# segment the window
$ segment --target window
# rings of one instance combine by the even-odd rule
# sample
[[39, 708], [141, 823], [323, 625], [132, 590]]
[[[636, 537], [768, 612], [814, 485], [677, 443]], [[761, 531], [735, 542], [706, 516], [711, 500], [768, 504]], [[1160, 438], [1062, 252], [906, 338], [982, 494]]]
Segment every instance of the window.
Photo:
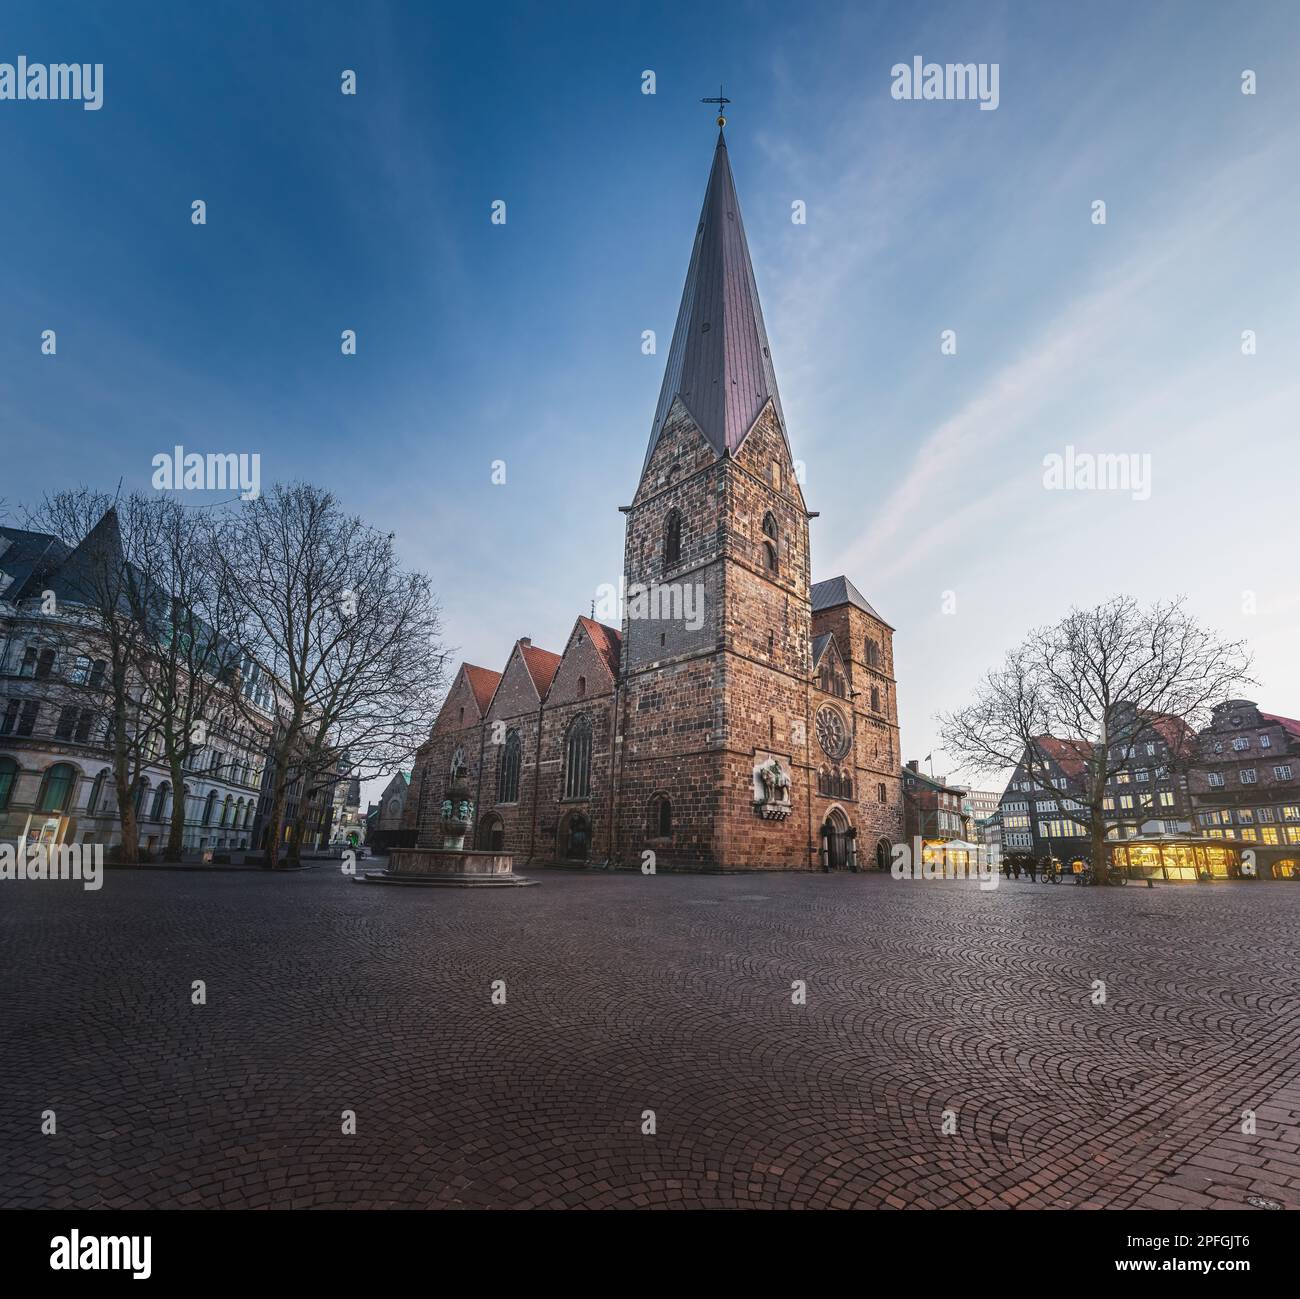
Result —
[[666, 795], [657, 795], [649, 804], [648, 831], [650, 837], [659, 838], [670, 838], [672, 833], [672, 810], [671, 803]]
[[41, 813], [62, 813], [69, 807], [75, 782], [75, 769], [69, 764], [55, 764], [47, 770], [43, 779], [36, 810]]
[[104, 768], [97, 775], [94, 780], [86, 807], [86, 815], [93, 815], [99, 810], [104, 788], [109, 775], [109, 768]]
[[1211, 787], [1222, 787], [1226, 783], [1222, 773], [1214, 772], [1210, 772], [1207, 777], [1208, 783]]
[[170, 785], [164, 781], [155, 792], [150, 820], [159, 821], [163, 820], [170, 791]]
[[762, 530], [765, 539], [763, 543], [766, 568], [770, 573], [778, 573], [778, 532], [776, 520], [770, 512], [765, 515], [762, 526]]
[[35, 673], [37, 658], [37, 650], [33, 647], [28, 646], [25, 651], [22, 662], [20, 666], [19, 673], [20, 677], [32, 677]]
[[1237, 736], [1232, 741], [1232, 748], [1236, 751], [1243, 751], [1249, 747], [1249, 737], [1245, 736]]
[[675, 508], [669, 512], [665, 527], [664, 552], [664, 567], [668, 568], [681, 562], [681, 512]]
[[1261, 748], [1271, 748], [1271, 738], [1268, 734], [1259, 735], [1259, 744]]
[[210, 824], [217, 797], [217, 790], [211, 790], [206, 801], [202, 818], [202, 825], [207, 826]]
[[1257, 774], [1255, 769], [1242, 769], [1239, 773], [1240, 784], [1251, 784], [1256, 783]]
[[881, 696], [879, 687], [873, 685], [870, 692], [871, 710], [877, 713], [881, 712]]
[[1290, 764], [1274, 766], [1273, 773], [1275, 779], [1281, 781], [1289, 781], [1293, 779], [1292, 768]]
[[45, 679], [50, 677], [53, 673], [56, 657], [55, 649], [47, 648], [39, 653], [34, 676], [38, 679]]
[[586, 694], [586, 677], [579, 675], [577, 683], [577, 696], [582, 699]]
[[507, 732], [503, 746], [498, 775], [497, 801], [501, 803], [515, 803], [518, 799], [519, 776], [521, 764], [521, 744], [518, 730], [512, 729]]
[[13, 787], [17, 779], [18, 769], [16, 761], [9, 757], [0, 757], [0, 812], [7, 810], [11, 798]]
[[866, 660], [867, 665], [874, 669], [878, 669], [880, 665], [880, 648], [878, 642], [872, 639], [868, 639], [865, 646]]
[[564, 772], [564, 798], [587, 798], [590, 794], [590, 773], [592, 738], [592, 730], [590, 718], [583, 714], [571, 724], [567, 735]]
[[886, 786], [883, 782], [879, 782], [877, 787], [878, 797], [878, 802], [882, 804], [886, 803], [887, 799], [886, 790]]
[[56, 738], [62, 740], [70, 740], [75, 730], [78, 710], [75, 706], [66, 705], [61, 709], [56, 728]]

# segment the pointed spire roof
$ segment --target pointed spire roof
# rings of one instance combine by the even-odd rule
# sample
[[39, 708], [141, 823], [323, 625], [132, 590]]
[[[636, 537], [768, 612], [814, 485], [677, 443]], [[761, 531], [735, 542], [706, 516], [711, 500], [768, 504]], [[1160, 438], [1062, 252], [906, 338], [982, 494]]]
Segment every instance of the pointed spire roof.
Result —
[[773, 401], [784, 438], [784, 418], [724, 135], [720, 129], [647, 453], [649, 461], [675, 398], [679, 398], [717, 454], [732, 453], [739, 447], [768, 400]]

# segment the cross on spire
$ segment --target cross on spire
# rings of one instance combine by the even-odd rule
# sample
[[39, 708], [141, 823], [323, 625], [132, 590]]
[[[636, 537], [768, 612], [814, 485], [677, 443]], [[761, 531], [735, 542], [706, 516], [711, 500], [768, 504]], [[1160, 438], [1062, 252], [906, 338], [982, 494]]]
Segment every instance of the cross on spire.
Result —
[[732, 102], [731, 100], [723, 95], [723, 86], [720, 81], [719, 92], [719, 96], [715, 97], [702, 98], [700, 102], [718, 105], [717, 125], [721, 128], [726, 125], [726, 118], [724, 114], [724, 106]]

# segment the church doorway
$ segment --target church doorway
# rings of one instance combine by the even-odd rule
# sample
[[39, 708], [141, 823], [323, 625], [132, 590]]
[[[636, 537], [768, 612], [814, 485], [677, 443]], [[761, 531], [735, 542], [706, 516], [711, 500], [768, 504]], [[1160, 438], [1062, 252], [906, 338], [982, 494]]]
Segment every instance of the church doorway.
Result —
[[591, 843], [591, 826], [587, 817], [581, 813], [572, 813], [563, 821], [559, 838], [561, 855], [564, 860], [579, 862], [586, 862], [589, 856]]
[[856, 870], [857, 866], [854, 851], [854, 840], [855, 834], [842, 810], [838, 807], [832, 809], [821, 828], [823, 868], [828, 871], [845, 870]]
[[504, 850], [504, 825], [499, 815], [492, 813], [482, 818], [479, 824], [477, 839], [477, 848], [483, 851], [500, 852]]
[[875, 853], [875, 865], [878, 870], [885, 871], [891, 869], [892, 859], [892, 845], [888, 839], [882, 838], [877, 842]]

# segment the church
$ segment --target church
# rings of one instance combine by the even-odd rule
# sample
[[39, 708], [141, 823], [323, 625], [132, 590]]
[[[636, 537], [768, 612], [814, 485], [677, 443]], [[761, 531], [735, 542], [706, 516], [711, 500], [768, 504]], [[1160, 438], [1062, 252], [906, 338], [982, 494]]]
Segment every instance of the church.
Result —
[[846, 575], [812, 583], [808, 510], [796, 472], [720, 117], [719, 134], [643, 467], [625, 518], [624, 600], [618, 627], [577, 616], [565, 644], [553, 652], [518, 639], [501, 669], [461, 664], [428, 740], [417, 752], [403, 823], [409, 842], [438, 847], [440, 804], [455, 770], [465, 767], [475, 804], [474, 845], [513, 853], [516, 863], [698, 871], [886, 868], [904, 827], [892, 629]]

